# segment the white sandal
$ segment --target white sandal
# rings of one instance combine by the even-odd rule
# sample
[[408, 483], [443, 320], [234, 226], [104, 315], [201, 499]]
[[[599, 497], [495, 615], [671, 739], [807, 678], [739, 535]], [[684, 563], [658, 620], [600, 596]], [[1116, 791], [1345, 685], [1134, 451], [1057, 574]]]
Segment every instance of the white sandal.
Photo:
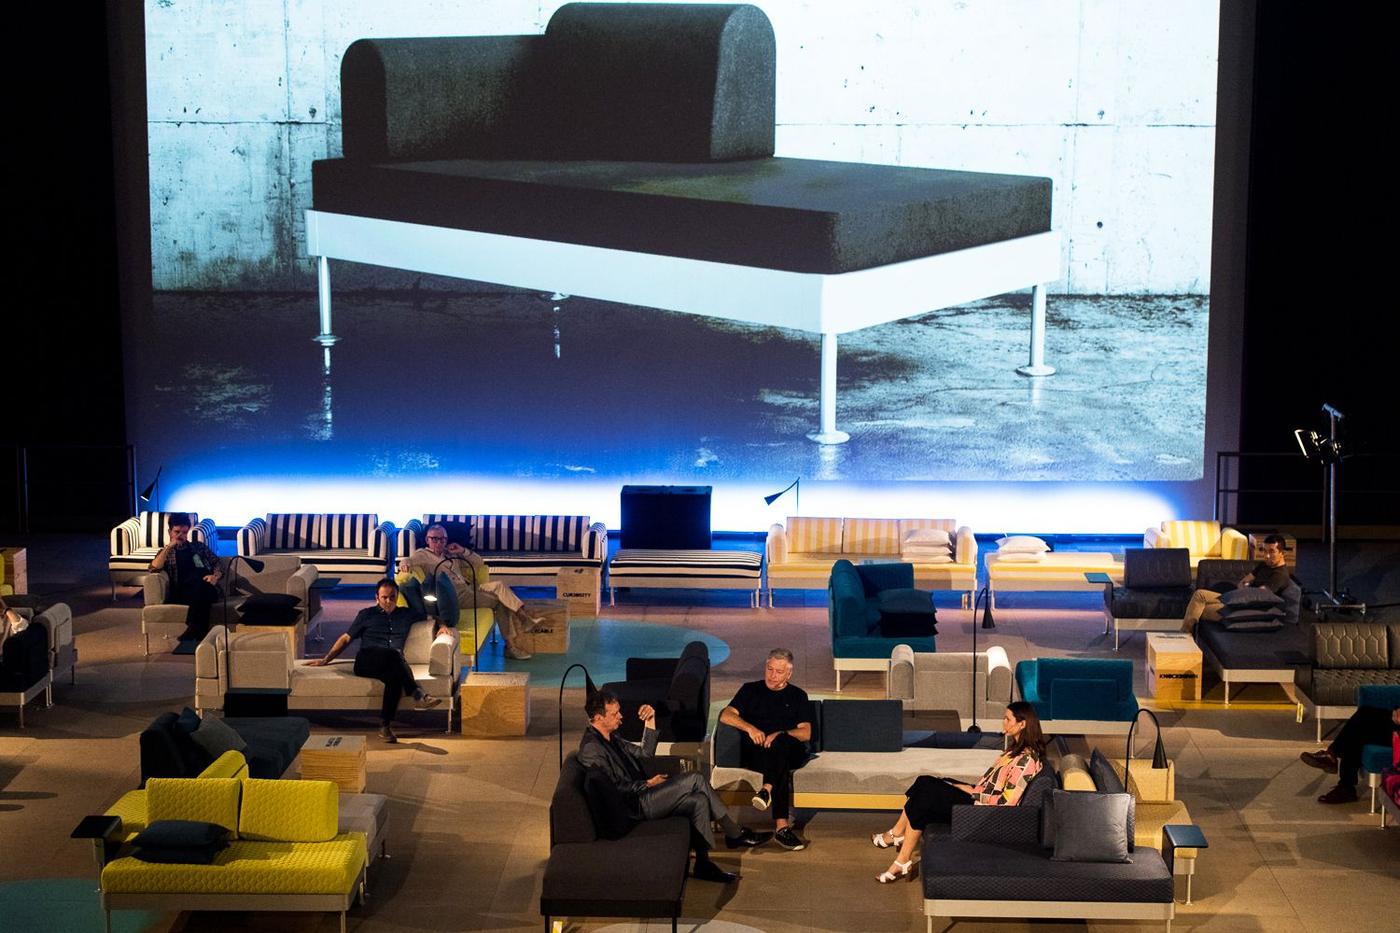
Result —
[[892, 866], [897, 870], [887, 870], [879, 875], [876, 879], [882, 884], [891, 883], [911, 876], [911, 872], [915, 864], [915, 859], [911, 859], [907, 862], [901, 862], [896, 859]]
[[895, 836], [892, 831], [887, 831], [878, 833], [872, 835], [872, 843], [875, 847], [880, 848], [898, 847], [903, 844], [904, 836]]

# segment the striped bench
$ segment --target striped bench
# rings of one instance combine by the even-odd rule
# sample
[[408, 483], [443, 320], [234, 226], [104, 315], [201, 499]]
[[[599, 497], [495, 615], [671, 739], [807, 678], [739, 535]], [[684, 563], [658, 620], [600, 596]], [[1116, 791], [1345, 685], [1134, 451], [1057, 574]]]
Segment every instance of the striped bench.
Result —
[[751, 591], [751, 606], [757, 609], [762, 582], [763, 555], [758, 552], [739, 550], [687, 550], [625, 549], [617, 552], [608, 564], [609, 603], [614, 606], [616, 587], [659, 588], [729, 589]]
[[[149, 563], [167, 542], [168, 530], [167, 523], [170, 512], [144, 511], [135, 516], [127, 519], [110, 531], [109, 575], [114, 599], [116, 585], [121, 584], [140, 584], [148, 572]], [[189, 537], [191, 541], [201, 541], [217, 552], [217, 530], [213, 519], [200, 520], [196, 513], [188, 513], [192, 524]]]
[[391, 573], [395, 530], [391, 524], [379, 522], [377, 515], [344, 513], [272, 513], [263, 518], [255, 518], [238, 530], [237, 538], [238, 555], [252, 557], [269, 554], [295, 554], [303, 563], [315, 566], [319, 575], [338, 578], [346, 583], [375, 583]]

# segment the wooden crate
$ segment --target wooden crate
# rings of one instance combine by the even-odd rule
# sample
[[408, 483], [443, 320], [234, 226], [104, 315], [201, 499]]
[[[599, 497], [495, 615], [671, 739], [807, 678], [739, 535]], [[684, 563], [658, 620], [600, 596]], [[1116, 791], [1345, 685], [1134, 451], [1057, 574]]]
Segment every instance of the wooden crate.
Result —
[[601, 570], [594, 568], [578, 567], [560, 569], [556, 579], [556, 595], [558, 599], [567, 601], [571, 615], [595, 617], [599, 614], [601, 593]]
[[535, 654], [567, 654], [569, 647], [569, 624], [571, 608], [567, 601], [557, 600], [525, 600], [525, 613], [532, 618], [539, 618], [543, 620], [524, 636], [525, 649]]
[[338, 784], [342, 793], [362, 793], [366, 785], [367, 742], [364, 736], [322, 735], [312, 735], [303, 746], [299, 755], [300, 777], [306, 780], [327, 780]]
[[459, 688], [459, 703], [461, 710], [461, 735], [480, 737], [521, 736], [526, 734], [530, 716], [529, 673], [501, 673], [474, 671], [468, 675]]
[[1201, 699], [1202, 654], [1189, 634], [1182, 633], [1147, 633], [1147, 659], [1146, 684], [1149, 695], [1162, 700], [1197, 700]]
[[29, 594], [29, 588], [27, 569], [27, 550], [22, 547], [6, 547], [0, 549], [0, 559], [3, 563], [3, 571], [0, 575], [0, 581], [10, 585], [14, 594]]

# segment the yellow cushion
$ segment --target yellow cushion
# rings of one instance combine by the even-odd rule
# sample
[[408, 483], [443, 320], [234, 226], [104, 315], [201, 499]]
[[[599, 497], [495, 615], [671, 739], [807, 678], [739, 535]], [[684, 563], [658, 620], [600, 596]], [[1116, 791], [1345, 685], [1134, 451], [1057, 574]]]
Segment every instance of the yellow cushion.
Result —
[[1221, 525], [1215, 521], [1181, 520], [1162, 522], [1162, 530], [1169, 540], [1171, 546], [1188, 548], [1193, 558], [1219, 556], [1221, 549]]
[[236, 837], [237, 833], [241, 782], [231, 778], [152, 778], [147, 783], [147, 823], [171, 819], [209, 822], [225, 827]]
[[366, 846], [364, 833], [346, 833], [326, 842], [308, 843], [237, 841], [221, 852], [210, 865], [146, 863], [129, 856], [110, 861], [101, 872], [103, 892], [231, 894], [339, 894], [351, 891], [366, 861]]
[[407, 572], [397, 572], [394, 577], [395, 582], [400, 588], [400, 592], [398, 596], [396, 605], [399, 607], [407, 607], [407, 602], [401, 591], [403, 586], [410, 580], [416, 580], [421, 584], [424, 580], [427, 574], [420, 568], [414, 568]]
[[479, 637], [482, 641], [488, 641], [494, 622], [494, 615], [491, 609], [483, 607], [476, 610], [476, 617], [477, 623], [474, 635], [472, 623], [472, 609], [468, 607], [460, 611], [457, 629], [459, 640], [458, 653], [476, 655], [476, 647], [475, 638]]
[[215, 759], [198, 777], [203, 778], [225, 778], [246, 779], [248, 775], [248, 769], [246, 759], [241, 752], [234, 750], [228, 750]]
[[338, 786], [331, 781], [248, 779], [244, 784], [242, 805], [239, 820], [239, 837], [257, 841], [322, 842], [336, 837], [338, 818]]
[[[1146, 803], [1170, 802], [1175, 800], [1174, 785], [1174, 761], [1168, 760], [1166, 769], [1153, 769], [1150, 759], [1134, 758], [1125, 787], [1139, 802]], [[1120, 780], [1123, 779], [1123, 767], [1121, 762], [1115, 759], [1110, 761]]]
[[1075, 754], [1066, 754], [1060, 759], [1059, 770], [1062, 789], [1070, 791], [1093, 791], [1097, 789], [1083, 757]]
[[846, 554], [900, 555], [901, 550], [900, 523], [898, 519], [880, 519], [848, 518], [843, 521], [843, 537], [842, 552]]

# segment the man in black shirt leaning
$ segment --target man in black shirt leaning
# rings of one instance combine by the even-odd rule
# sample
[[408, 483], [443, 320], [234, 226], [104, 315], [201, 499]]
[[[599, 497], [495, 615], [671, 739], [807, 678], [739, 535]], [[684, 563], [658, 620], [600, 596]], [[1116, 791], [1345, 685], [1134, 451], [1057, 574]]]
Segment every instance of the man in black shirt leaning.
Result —
[[[1285, 562], [1285, 540], [1281, 535], [1271, 534], [1265, 538], [1261, 551], [1263, 560], [1238, 582], [1237, 587], [1242, 588], [1251, 586], [1265, 588], [1279, 596], [1291, 581]], [[1204, 588], [1195, 590], [1186, 610], [1183, 631], [1191, 632], [1199, 620], [1219, 621], [1222, 605], [1219, 591]]]
[[421, 620], [420, 616], [408, 607], [397, 607], [398, 587], [394, 580], [385, 578], [378, 583], [376, 589], [376, 606], [360, 610], [347, 632], [339, 637], [324, 657], [309, 662], [309, 666], [325, 666], [333, 660], [354, 640], [361, 639], [361, 644], [354, 660], [354, 675], [378, 679], [384, 683], [379, 737], [388, 744], [398, 742], [391, 725], [402, 696], [413, 696], [417, 702], [415, 708], [421, 710], [432, 709], [441, 703], [441, 698], [424, 695], [402, 653], [412, 624]]
[[655, 709], [644, 703], [637, 712], [645, 725], [640, 748], [616, 734], [623, 721], [618, 697], [606, 690], [595, 693], [586, 700], [585, 710], [590, 723], [579, 743], [578, 760], [582, 766], [600, 771], [616, 786], [628, 803], [634, 818], [653, 820], [675, 815], [686, 816], [692, 823], [691, 839], [695, 854], [694, 877], [724, 883], [736, 881], [737, 875], [723, 870], [711, 860], [708, 854], [715, 844], [711, 822], [720, 822], [728, 848], [753, 847], [766, 842], [769, 837], [739, 826], [728, 814], [726, 807], [704, 776], [695, 771], [671, 776], [647, 773], [646, 761], [656, 750]]
[[807, 743], [811, 740], [811, 704], [805, 691], [789, 683], [794, 669], [792, 652], [785, 649], [773, 649], [766, 660], [763, 680], [745, 683], [719, 717], [720, 722], [742, 731], [749, 741], [742, 743], [741, 760], [744, 767], [761, 772], [763, 784], [751, 802], [756, 809], [765, 810], [771, 806], [775, 822], [775, 841], [789, 850], [801, 850], [807, 845], [791, 827], [789, 816], [792, 799], [792, 772], [802, 767], [808, 759]]

